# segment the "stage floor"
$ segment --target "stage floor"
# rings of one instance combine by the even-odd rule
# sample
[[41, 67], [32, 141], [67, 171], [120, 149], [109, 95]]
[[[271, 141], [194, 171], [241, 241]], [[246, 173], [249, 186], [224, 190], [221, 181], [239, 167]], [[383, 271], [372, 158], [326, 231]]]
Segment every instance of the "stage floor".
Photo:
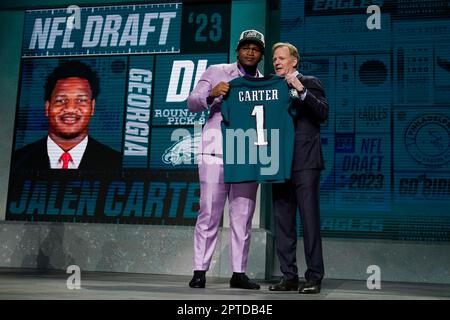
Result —
[[302, 295], [295, 292], [282, 293], [269, 291], [268, 286], [275, 281], [260, 282], [261, 290], [255, 291], [229, 288], [228, 279], [218, 278], [207, 278], [207, 287], [203, 289], [193, 289], [188, 287], [188, 282], [191, 277], [144, 274], [93, 272], [81, 272], [81, 289], [68, 290], [67, 285], [67, 280], [70, 275], [62, 271], [39, 271], [32, 269], [18, 269], [0, 268], [0, 300], [12, 299], [27, 300], [73, 300], [108, 300], [112, 299], [121, 300], [135, 299], [156, 300], [311, 300], [398, 300], [402, 299], [411, 300], [450, 300], [450, 285], [385, 282], [381, 282], [381, 290], [368, 290], [365, 281], [327, 279], [323, 280], [321, 293], [314, 295]]

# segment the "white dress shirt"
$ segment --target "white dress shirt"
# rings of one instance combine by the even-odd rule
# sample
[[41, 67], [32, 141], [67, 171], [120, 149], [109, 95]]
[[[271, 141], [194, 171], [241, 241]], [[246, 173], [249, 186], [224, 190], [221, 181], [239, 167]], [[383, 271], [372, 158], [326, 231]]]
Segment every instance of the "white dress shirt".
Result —
[[[62, 169], [63, 163], [61, 159], [60, 160], [61, 156], [65, 151], [62, 149], [48, 136], [47, 143], [48, 156], [50, 161], [50, 169]], [[80, 143], [68, 151], [72, 158], [68, 164], [68, 169], [78, 169], [79, 166], [87, 146], [88, 140], [88, 136], [86, 136]]]

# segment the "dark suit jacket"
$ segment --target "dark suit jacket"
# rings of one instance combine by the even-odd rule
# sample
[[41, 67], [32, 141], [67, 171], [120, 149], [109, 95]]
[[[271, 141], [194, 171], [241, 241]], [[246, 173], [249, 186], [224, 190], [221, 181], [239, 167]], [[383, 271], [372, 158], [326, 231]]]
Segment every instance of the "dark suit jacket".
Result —
[[324, 89], [319, 79], [311, 76], [304, 76], [300, 73], [297, 77], [307, 90], [306, 98], [302, 101], [301, 99], [295, 100], [291, 106], [291, 113], [294, 117], [295, 129], [295, 145], [294, 152], [293, 171], [297, 171], [307, 169], [324, 169], [324, 164], [320, 134], [320, 124], [328, 119], [328, 104], [325, 95]]
[[[78, 169], [83, 170], [102, 170], [114, 169], [116, 170], [121, 168], [122, 160], [121, 154], [113, 149], [97, 141], [91, 137], [89, 137], [87, 146]], [[47, 137], [30, 144], [29, 144], [18, 150], [14, 153], [12, 165], [14, 171], [42, 170], [46, 170], [50, 169], [50, 163], [47, 150]]]

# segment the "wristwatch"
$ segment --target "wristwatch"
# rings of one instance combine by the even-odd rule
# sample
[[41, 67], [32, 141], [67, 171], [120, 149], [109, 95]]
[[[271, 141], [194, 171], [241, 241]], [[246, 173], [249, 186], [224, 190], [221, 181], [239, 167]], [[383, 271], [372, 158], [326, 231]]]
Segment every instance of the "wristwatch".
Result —
[[299, 95], [303, 95], [306, 91], [306, 87], [302, 87], [304, 88], [300, 91], [298, 91]]

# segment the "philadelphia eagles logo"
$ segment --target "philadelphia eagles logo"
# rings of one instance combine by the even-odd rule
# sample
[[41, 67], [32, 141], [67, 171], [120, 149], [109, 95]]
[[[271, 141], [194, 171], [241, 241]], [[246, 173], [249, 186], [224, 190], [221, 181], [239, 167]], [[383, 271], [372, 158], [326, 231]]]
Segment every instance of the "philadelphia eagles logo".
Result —
[[171, 146], [167, 148], [162, 157], [163, 163], [167, 164], [171, 164], [175, 166], [183, 164], [193, 164], [198, 154], [201, 142], [202, 135], [201, 132], [193, 135], [188, 135], [184, 137], [180, 140], [176, 142]]

